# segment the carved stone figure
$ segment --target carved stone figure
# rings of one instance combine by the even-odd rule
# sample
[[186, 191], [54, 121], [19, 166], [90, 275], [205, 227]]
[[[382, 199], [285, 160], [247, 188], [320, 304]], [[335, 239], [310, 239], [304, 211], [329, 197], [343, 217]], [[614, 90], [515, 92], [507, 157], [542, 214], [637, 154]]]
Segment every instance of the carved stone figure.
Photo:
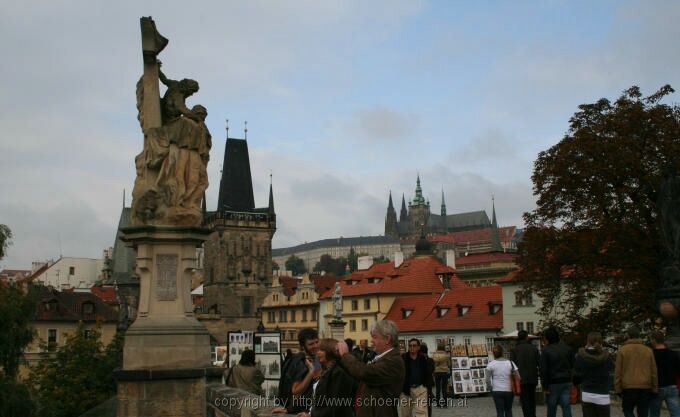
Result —
[[[156, 30], [151, 18], [142, 18], [142, 39], [144, 58], [144, 74], [137, 84], [137, 100], [138, 116], [144, 135], [144, 148], [135, 160], [137, 175], [133, 191], [132, 214], [132, 225], [179, 226], [200, 226], [202, 222], [201, 200], [208, 185], [207, 166], [211, 145], [211, 136], [205, 124], [207, 112], [204, 106], [197, 105], [190, 109], [186, 106], [186, 99], [198, 91], [200, 87], [196, 81], [188, 79], [178, 81], [167, 78], [160, 70], [161, 63], [156, 58], [168, 42]], [[160, 98], [158, 83], [159, 79], [168, 89]]]
[[332, 297], [333, 301], [334, 311], [334, 321], [342, 321], [342, 293], [340, 283], [336, 281], [334, 293]]

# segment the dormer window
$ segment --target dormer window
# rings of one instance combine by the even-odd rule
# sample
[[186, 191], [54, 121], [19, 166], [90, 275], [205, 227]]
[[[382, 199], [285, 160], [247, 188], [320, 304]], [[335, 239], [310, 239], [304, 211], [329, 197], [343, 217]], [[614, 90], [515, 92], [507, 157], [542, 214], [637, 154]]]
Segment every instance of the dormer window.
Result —
[[94, 314], [94, 304], [90, 302], [84, 302], [82, 306], [82, 310], [83, 314], [89, 315]]
[[443, 317], [447, 314], [450, 309], [449, 307], [437, 307], [437, 317], [439, 318]]
[[405, 319], [409, 317], [410, 317], [413, 312], [413, 309], [402, 309], [402, 318]]
[[57, 311], [58, 307], [58, 301], [53, 299], [48, 302], [46, 302], [44, 303], [44, 307], [45, 311]]
[[501, 309], [502, 305], [497, 303], [493, 303], [491, 302], [487, 305], [489, 305], [489, 314], [492, 315], [497, 314]]
[[372, 284], [375, 283], [380, 283], [381, 281], [381, 279], [379, 278], [368, 278], [367, 282]]
[[457, 306], [458, 310], [458, 316], [461, 317], [468, 313], [471, 307], [467, 305], [459, 305]]

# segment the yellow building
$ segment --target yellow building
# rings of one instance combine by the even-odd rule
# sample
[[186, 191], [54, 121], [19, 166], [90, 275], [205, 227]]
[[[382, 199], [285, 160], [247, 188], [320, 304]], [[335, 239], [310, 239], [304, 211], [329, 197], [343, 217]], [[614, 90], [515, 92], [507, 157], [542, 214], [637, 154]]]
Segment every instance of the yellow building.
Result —
[[[342, 318], [346, 323], [344, 336], [357, 342], [363, 339], [370, 340], [370, 330], [374, 322], [384, 319], [397, 297], [419, 294], [441, 294], [446, 288], [457, 288], [467, 286], [456, 276], [456, 270], [442, 263], [429, 253], [429, 247], [419, 250], [413, 258], [400, 262], [398, 258], [395, 262], [374, 264], [364, 264], [363, 268], [342, 279], [341, 283], [342, 305]], [[321, 295], [319, 303], [320, 317], [319, 328], [321, 337], [330, 337], [331, 333], [329, 323], [333, 318], [333, 289], [329, 289]]]
[[[101, 335], [101, 340], [105, 347], [115, 336], [117, 330], [118, 312], [98, 297], [89, 292], [60, 292], [53, 289], [41, 288], [35, 314], [31, 323], [36, 332], [33, 341], [24, 351], [28, 367], [36, 365], [40, 359], [40, 354], [45, 351], [56, 351], [58, 347], [63, 346], [69, 334], [74, 332], [82, 321], [87, 330], [93, 330], [98, 324]], [[29, 374], [26, 365], [21, 365], [19, 372], [20, 377], [25, 377]]]
[[299, 344], [296, 337], [301, 329], [309, 327], [318, 329], [319, 304], [318, 297], [319, 293], [331, 288], [337, 280], [337, 277], [305, 274], [303, 277], [274, 276], [272, 286], [261, 307], [262, 322], [266, 330], [280, 330], [282, 337], [282, 353], [290, 349], [294, 352], [298, 352]]

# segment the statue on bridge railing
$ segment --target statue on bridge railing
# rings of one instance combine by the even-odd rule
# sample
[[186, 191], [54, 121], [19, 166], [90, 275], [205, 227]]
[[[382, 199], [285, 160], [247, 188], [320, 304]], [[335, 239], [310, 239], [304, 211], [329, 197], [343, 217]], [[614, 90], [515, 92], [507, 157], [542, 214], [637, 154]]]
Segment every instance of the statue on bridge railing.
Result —
[[[144, 135], [144, 149], [135, 159], [137, 175], [133, 191], [132, 225], [181, 226], [200, 226], [203, 219], [201, 200], [208, 185], [207, 166], [211, 144], [211, 136], [205, 124], [207, 113], [205, 107], [198, 105], [188, 108], [185, 100], [199, 90], [198, 82], [190, 79], [174, 80], [168, 78], [160, 71], [161, 63], [157, 57], [167, 44], [167, 40], [159, 34], [151, 18], [142, 18], [142, 42], [144, 61], [144, 74], [137, 84], [137, 100], [138, 116]], [[161, 99], [159, 91], [159, 79], [168, 89]]]

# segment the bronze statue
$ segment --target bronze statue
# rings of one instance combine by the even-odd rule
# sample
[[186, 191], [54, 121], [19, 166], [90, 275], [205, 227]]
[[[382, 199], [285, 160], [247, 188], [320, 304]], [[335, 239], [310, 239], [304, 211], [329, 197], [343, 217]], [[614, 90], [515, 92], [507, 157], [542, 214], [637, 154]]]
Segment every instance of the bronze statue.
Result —
[[[155, 25], [150, 18], [142, 18], [142, 39], [144, 59], [144, 74], [137, 84], [137, 100], [138, 116], [144, 135], [144, 150], [135, 158], [137, 174], [133, 191], [132, 225], [179, 226], [200, 226], [202, 222], [201, 200], [208, 185], [207, 166], [211, 144], [211, 137], [206, 125], [207, 110], [203, 106], [197, 105], [189, 109], [185, 100], [199, 90], [198, 82], [190, 79], [172, 80], [160, 71], [161, 63], [156, 57], [168, 42], [156, 30]], [[159, 92], [159, 80], [168, 88], [161, 99]]]

